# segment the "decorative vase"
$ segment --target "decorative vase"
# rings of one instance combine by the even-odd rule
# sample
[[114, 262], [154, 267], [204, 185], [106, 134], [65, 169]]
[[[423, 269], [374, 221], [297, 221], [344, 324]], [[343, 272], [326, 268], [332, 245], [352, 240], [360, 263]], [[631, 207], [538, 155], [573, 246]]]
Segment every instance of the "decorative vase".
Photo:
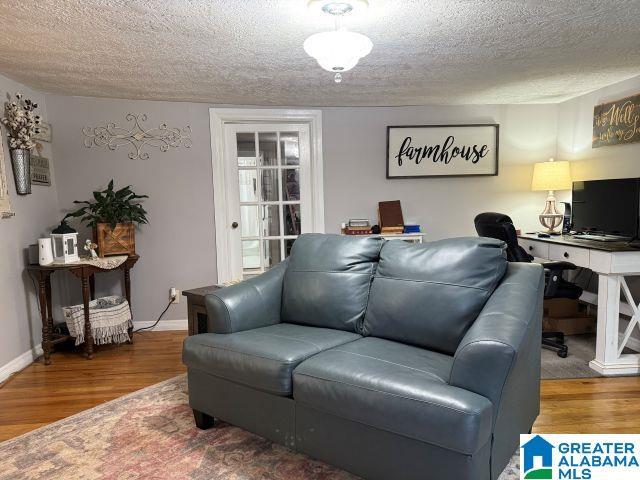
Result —
[[30, 158], [30, 150], [24, 149], [12, 149], [10, 151], [13, 171], [17, 194], [22, 195], [32, 194], [31, 193]]

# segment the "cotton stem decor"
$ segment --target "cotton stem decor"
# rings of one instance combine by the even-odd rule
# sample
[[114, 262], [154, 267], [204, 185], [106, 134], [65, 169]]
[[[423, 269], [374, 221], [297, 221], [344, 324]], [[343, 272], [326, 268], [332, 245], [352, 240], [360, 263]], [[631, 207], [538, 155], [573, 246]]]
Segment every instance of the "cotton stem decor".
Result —
[[12, 161], [12, 165], [17, 193], [22, 195], [31, 194], [30, 156], [31, 151], [36, 145], [33, 137], [40, 133], [41, 117], [35, 113], [38, 105], [29, 99], [23, 99], [22, 93], [17, 93], [15, 101], [5, 103], [5, 115], [0, 121], [7, 129], [8, 142]]

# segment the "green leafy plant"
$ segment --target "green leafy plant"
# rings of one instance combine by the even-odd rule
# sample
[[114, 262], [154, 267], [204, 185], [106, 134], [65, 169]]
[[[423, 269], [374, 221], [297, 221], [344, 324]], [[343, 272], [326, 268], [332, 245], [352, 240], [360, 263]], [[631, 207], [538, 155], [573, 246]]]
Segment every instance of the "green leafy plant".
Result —
[[112, 179], [105, 190], [92, 192], [94, 200], [90, 201], [74, 201], [73, 204], [81, 204], [83, 206], [74, 211], [67, 214], [64, 219], [81, 217], [80, 220], [83, 224], [94, 227], [99, 223], [108, 223], [112, 229], [119, 223], [132, 222], [138, 224], [147, 224], [146, 211], [140, 203], [141, 200], [148, 198], [148, 195], [138, 195], [133, 192], [130, 185], [118, 190], [114, 190], [114, 182]]

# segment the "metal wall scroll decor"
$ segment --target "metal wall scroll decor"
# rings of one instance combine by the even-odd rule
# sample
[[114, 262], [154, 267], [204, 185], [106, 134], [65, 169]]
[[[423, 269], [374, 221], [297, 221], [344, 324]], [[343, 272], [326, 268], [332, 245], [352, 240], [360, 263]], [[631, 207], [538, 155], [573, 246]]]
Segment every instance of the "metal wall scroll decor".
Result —
[[125, 117], [130, 126], [118, 126], [114, 123], [109, 123], [98, 127], [85, 126], [83, 130], [85, 147], [89, 148], [96, 147], [103, 147], [113, 151], [123, 146], [129, 146], [133, 149], [127, 154], [130, 159], [140, 159], [145, 160], [149, 158], [149, 153], [142, 150], [146, 147], [158, 148], [162, 152], [166, 152], [173, 148], [183, 147], [188, 148], [192, 147], [191, 129], [188, 125], [182, 128], [168, 127], [166, 123], [162, 123], [156, 128], [148, 129], [141, 124], [147, 121], [147, 114], [129, 114]]

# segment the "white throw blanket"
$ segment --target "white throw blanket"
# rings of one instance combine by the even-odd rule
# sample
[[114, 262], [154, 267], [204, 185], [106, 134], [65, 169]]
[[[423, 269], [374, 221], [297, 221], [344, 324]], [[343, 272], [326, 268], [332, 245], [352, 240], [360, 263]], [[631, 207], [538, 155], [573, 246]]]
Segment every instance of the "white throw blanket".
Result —
[[[91, 330], [95, 344], [122, 343], [130, 340], [128, 330], [132, 325], [132, 318], [129, 305], [126, 299], [120, 296], [107, 296], [89, 302]], [[84, 342], [84, 305], [77, 305], [62, 308], [65, 320], [71, 336], [76, 337], [75, 344], [78, 345]]]

